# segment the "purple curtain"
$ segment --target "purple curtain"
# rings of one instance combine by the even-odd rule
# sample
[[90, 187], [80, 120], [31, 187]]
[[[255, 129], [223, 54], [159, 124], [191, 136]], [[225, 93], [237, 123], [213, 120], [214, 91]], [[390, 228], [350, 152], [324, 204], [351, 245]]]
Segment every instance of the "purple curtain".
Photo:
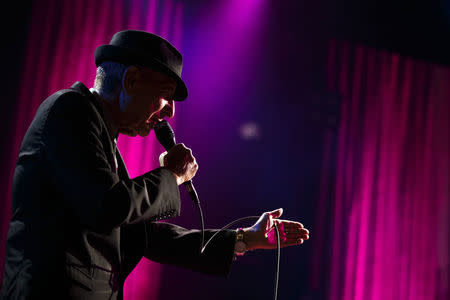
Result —
[[[20, 92], [16, 102], [14, 131], [11, 135], [8, 151], [9, 155], [8, 164], [2, 170], [4, 178], [9, 178], [7, 196], [1, 199], [0, 221], [0, 283], [2, 279], [5, 253], [5, 241], [11, 215], [11, 189], [12, 177], [21, 141], [39, 105], [46, 97], [60, 89], [67, 88], [76, 81], [81, 81], [89, 87], [93, 85], [96, 69], [93, 55], [94, 51], [99, 45], [108, 43], [115, 32], [126, 29], [134, 29], [150, 31], [167, 39], [183, 52], [181, 45], [183, 8], [182, 4], [173, 0], [160, 1], [156, 0], [100, 0], [96, 1], [84, 0], [76, 1], [41, 0], [34, 1], [22, 73]], [[131, 176], [137, 176], [157, 166], [158, 161], [149, 159], [151, 153], [162, 150], [152, 135], [152, 137], [131, 139], [121, 136], [118, 144]], [[160, 266], [143, 259], [135, 270], [128, 278], [125, 284], [125, 297], [129, 299], [156, 299], [158, 294]], [[147, 159], [139, 159], [145, 151]], [[173, 119], [170, 124], [175, 125]]]
[[[317, 288], [323, 287], [323, 278], [330, 282], [328, 299], [412, 299], [448, 299], [449, 267], [449, 150], [448, 146], [449, 129], [450, 69], [383, 51], [332, 40], [329, 45], [328, 78], [328, 89], [342, 96], [341, 119], [336, 140], [336, 151], [329, 150], [333, 144], [333, 135], [329, 132], [325, 137], [322, 190], [331, 190], [333, 195], [329, 207], [323, 194], [320, 198], [315, 236], [320, 236], [331, 230], [331, 244], [320, 244], [313, 265], [315, 270], [328, 269], [329, 273], [323, 275], [313, 271], [312, 284]], [[321, 223], [326, 210], [330, 211], [332, 222]], [[322, 260], [326, 252], [330, 255], [331, 262], [327, 267]], [[329, 162], [336, 160], [336, 169], [330, 171]], [[335, 152], [338, 157], [329, 157]]]

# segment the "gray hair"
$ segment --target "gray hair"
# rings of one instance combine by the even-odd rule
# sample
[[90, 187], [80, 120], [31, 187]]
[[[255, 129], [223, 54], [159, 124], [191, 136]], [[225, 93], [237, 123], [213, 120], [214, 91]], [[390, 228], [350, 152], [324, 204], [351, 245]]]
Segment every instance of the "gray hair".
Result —
[[122, 85], [122, 77], [125, 71], [128, 66], [118, 63], [109, 61], [105, 61], [98, 66], [94, 83], [94, 88], [105, 100], [109, 101], [113, 101], [117, 95]]

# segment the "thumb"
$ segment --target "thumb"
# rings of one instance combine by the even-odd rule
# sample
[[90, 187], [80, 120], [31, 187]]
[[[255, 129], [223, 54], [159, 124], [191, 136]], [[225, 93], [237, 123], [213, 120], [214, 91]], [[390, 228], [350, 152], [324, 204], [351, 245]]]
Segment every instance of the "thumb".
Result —
[[273, 218], [278, 218], [282, 215], [283, 211], [283, 209], [281, 208], [278, 209], [270, 212], [269, 213], [272, 217]]
[[167, 163], [166, 161], [167, 159], [166, 154], [167, 156], [167, 151], [166, 151], [162, 153], [161, 153], [159, 157], [160, 166], [163, 167], [168, 164]]

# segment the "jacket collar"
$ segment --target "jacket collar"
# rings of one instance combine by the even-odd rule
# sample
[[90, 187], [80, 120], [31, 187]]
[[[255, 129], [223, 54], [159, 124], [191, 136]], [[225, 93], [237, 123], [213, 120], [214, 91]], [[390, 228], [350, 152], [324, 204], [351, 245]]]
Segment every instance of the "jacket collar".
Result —
[[118, 133], [114, 134], [114, 132], [117, 132], [117, 129], [113, 129], [113, 126], [105, 116], [102, 106], [99, 99], [93, 94], [96, 92], [92, 93], [82, 82], [78, 81], [77, 80], [70, 88], [79, 92], [85, 96], [89, 97], [91, 101], [94, 105], [101, 116], [108, 129], [109, 135], [114, 144], [117, 142], [118, 134]]
[[78, 81], [77, 81], [69, 88], [77, 91], [83, 95], [89, 97], [92, 102], [96, 108], [99, 112], [103, 120], [106, 121], [105, 118], [103, 110], [100, 103], [99, 102], [96, 98], [91, 92], [82, 82]]
[[91, 93], [90, 91], [82, 82], [78, 81], [71, 86], [71, 89], [74, 89], [78, 91], [84, 95], [89, 96], [87, 95], [91, 95]]

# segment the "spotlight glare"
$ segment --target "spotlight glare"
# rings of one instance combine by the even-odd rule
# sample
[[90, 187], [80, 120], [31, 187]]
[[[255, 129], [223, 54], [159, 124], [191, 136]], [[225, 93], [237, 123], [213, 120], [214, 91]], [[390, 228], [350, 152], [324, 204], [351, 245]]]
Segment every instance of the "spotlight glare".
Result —
[[241, 138], [245, 140], [256, 140], [260, 138], [260, 127], [257, 123], [253, 122], [246, 122], [241, 125], [239, 130]]

